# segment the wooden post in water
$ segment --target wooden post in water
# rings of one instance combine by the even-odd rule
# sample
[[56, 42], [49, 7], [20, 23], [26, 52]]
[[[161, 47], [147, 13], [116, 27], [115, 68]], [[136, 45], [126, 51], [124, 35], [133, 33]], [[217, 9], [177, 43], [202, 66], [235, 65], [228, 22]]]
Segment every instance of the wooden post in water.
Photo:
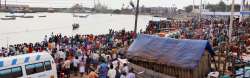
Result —
[[137, 30], [137, 24], [138, 20], [139, 8], [139, 0], [137, 0], [137, 3], [135, 16], [135, 24], [134, 31], [136, 34]]

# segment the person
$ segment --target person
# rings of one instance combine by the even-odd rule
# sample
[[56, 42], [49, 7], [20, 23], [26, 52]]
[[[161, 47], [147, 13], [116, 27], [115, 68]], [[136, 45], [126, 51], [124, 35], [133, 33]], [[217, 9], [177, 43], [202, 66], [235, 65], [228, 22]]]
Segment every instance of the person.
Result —
[[99, 59], [99, 55], [95, 52], [93, 52], [92, 55], [92, 64], [94, 64], [95, 68], [97, 67]]
[[126, 78], [126, 73], [124, 72], [122, 72], [120, 78]]
[[108, 77], [111, 78], [115, 78], [116, 74], [116, 70], [114, 68], [112, 64], [111, 63], [110, 68], [108, 72]]
[[70, 66], [71, 62], [69, 58], [67, 58], [67, 59], [64, 63], [63, 68], [64, 66], [66, 78], [70, 78]]
[[101, 60], [101, 63], [99, 67], [98, 66], [99, 72], [99, 78], [107, 78], [108, 69], [108, 65], [106, 64], [104, 60]]
[[132, 67], [129, 71], [129, 72], [127, 76], [127, 78], [135, 78], [135, 76], [134, 69]]
[[86, 64], [85, 62], [86, 66], [85, 70], [87, 73], [87, 75], [90, 71], [90, 66], [91, 58], [88, 56], [87, 56], [86, 60]]
[[120, 78], [121, 76], [121, 74], [119, 70], [119, 67], [118, 66], [115, 68], [116, 72], [115, 78]]
[[62, 64], [63, 66], [63, 59], [59, 59], [59, 60], [56, 67], [57, 67], [57, 74], [58, 78], [61, 78], [61, 74], [63, 73]]
[[83, 61], [81, 61], [80, 64], [79, 71], [81, 75], [82, 78], [84, 73], [85, 75], [85, 66]]
[[77, 76], [78, 66], [80, 62], [77, 56], [75, 56], [75, 58], [73, 60], [73, 68], [75, 76]]
[[122, 73], [124, 73], [128, 74], [129, 73], [129, 69], [126, 63], [123, 64]]
[[90, 69], [90, 73], [88, 74], [88, 78], [98, 78], [98, 77], [97, 73], [96, 73], [94, 68], [92, 66]]
[[47, 40], [47, 38], [48, 40], [47, 35], [45, 35], [44, 39], [44, 43], [45, 42], [49, 41]]

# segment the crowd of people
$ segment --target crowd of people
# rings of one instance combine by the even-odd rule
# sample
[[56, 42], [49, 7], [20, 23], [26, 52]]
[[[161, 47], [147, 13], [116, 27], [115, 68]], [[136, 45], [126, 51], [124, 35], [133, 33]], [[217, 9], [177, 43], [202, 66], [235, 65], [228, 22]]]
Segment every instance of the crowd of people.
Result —
[[[208, 20], [204, 19], [200, 22], [199, 23], [198, 20], [191, 19], [193, 20], [181, 21], [162, 21], [158, 22], [150, 21], [145, 33], [149, 34], [160, 33], [164, 28], [168, 28], [168, 31], [171, 31], [172, 29], [180, 31], [178, 32], [180, 33], [176, 34], [175, 38], [182, 39], [194, 39], [209, 40], [213, 47], [217, 48], [220, 44], [225, 43], [227, 43], [229, 40], [229, 20], [222, 19], [212, 20]], [[241, 21], [241, 22], [237, 19], [235, 19], [233, 25], [232, 38], [231, 38], [234, 44], [231, 45], [231, 47], [234, 46], [239, 46], [246, 51], [245, 49], [248, 45], [249, 47], [250, 39], [249, 41], [250, 35], [250, 23], [247, 21]]]
[[[54, 58], [57, 64], [58, 74], [59, 78], [65, 77], [69, 78], [71, 74], [77, 75], [80, 73], [81, 76], [87, 75], [90, 78], [136, 78], [132, 67], [131, 70], [126, 63], [122, 63], [118, 60], [125, 58], [126, 50], [136, 37], [137, 34], [135, 32], [122, 30], [118, 31], [110, 30], [108, 34], [100, 35], [94, 35], [90, 34], [86, 35], [82, 35], [78, 34], [74, 36], [63, 36], [60, 34], [54, 34], [46, 35], [42, 42], [32, 43], [27, 43], [21, 44], [11, 45], [7, 48], [2, 47], [0, 50], [0, 57], [4, 57], [22, 54], [37, 52], [49, 52]], [[177, 30], [179, 33], [175, 34], [174, 38], [181, 39], [198, 39], [207, 40], [211, 43], [215, 50], [220, 50], [224, 48], [223, 50], [228, 50], [231, 52], [236, 52], [240, 54], [247, 53], [247, 49], [250, 44], [250, 23], [246, 21], [239, 22], [238, 20], [234, 20], [232, 35], [232, 41], [229, 45], [229, 20], [203, 20], [200, 22], [193, 20], [189, 20], [187, 21], [175, 21], [155, 22], [151, 21], [146, 29], [145, 34], [153, 34], [161, 32], [161, 28], [171, 28], [170, 31], [171, 33], [172, 29]], [[221, 46], [224, 44], [226, 46]]]
[[70, 36], [63, 36], [60, 34], [54, 34], [54, 33], [45, 36], [43, 41], [42, 42], [38, 42], [34, 44], [32, 43], [27, 43], [21, 44], [11, 45], [7, 48], [2, 47], [0, 50], [0, 57], [5, 57], [22, 54], [38, 52], [47, 52], [51, 54], [55, 61], [57, 65], [57, 69], [58, 75], [59, 78], [70, 78], [70, 75], [74, 74], [75, 75], [79, 75], [79, 73], [81, 77], [96, 78], [135, 78], [135, 74], [134, 73], [133, 68], [129, 68], [127, 63], [125, 62], [121, 62], [119, 61], [125, 59], [125, 55], [127, 47], [131, 44], [136, 35], [137, 34], [131, 31], [127, 31], [123, 30], [119, 31], [109, 30], [109, 34], [99, 35], [91, 35], [93, 34], [83, 35], [77, 34], [74, 36], [68, 37]]
[[[230, 20], [221, 19], [217, 18], [219, 19], [213, 20], [203, 19], [200, 23], [199, 20], [195, 20], [179, 21], [172, 21], [165, 24], [161, 24], [165, 22], [164, 21], [159, 23], [151, 22], [153, 24], [149, 24], [149, 27], [146, 29], [149, 30], [145, 33], [152, 34], [157, 33], [161, 33], [162, 29], [161, 28], [167, 27], [168, 29], [170, 28], [178, 30], [180, 32], [177, 34], [175, 34], [174, 38], [183, 39], [191, 39], [208, 40], [213, 47], [217, 55], [221, 53], [221, 54], [227, 52], [228, 52], [228, 60], [225, 60], [231, 62], [230, 66], [228, 67], [228, 71], [231, 72], [232, 77], [235, 71], [233, 70], [239, 70], [237, 69], [241, 67], [236, 67], [236, 69], [230, 69], [232, 68], [233, 58], [235, 58], [239, 65], [240, 63], [238, 62], [245, 63], [241, 60], [244, 60], [243, 57], [250, 53], [250, 22], [244, 20], [240, 21], [237, 18], [233, 21], [232, 34], [231, 38], [229, 38], [229, 33], [230, 35], [229, 28], [230, 28], [229, 24]], [[224, 71], [223, 69], [219, 69], [218, 71]], [[231, 39], [231, 43], [230, 41], [229, 39]]]

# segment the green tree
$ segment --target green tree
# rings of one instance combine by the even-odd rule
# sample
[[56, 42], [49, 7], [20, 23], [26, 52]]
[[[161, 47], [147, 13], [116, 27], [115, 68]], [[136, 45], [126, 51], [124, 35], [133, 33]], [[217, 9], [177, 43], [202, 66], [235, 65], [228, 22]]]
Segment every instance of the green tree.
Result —
[[[222, 1], [218, 4], [210, 4], [206, 5], [206, 9], [207, 9], [213, 12], [219, 12], [217, 11], [222, 12], [226, 12], [231, 11], [231, 5], [227, 5], [223, 2]], [[240, 5], [239, 4], [235, 4], [235, 11], [240, 11]]]
[[[225, 12], [227, 7], [225, 3], [222, 1], [221, 0], [217, 6], [218, 10], [218, 11]], [[216, 6], [216, 5], [215, 4], [215, 6]]]
[[113, 13], [118, 14], [122, 13], [121, 12], [121, 10], [117, 9], [113, 11]]
[[[193, 6], [193, 5], [188, 5], [190, 6], [184, 7], [185, 12], [189, 13], [193, 11]], [[197, 6], [196, 4], [194, 7], [197, 8], [199, 7]]]
[[207, 4], [209, 5], [206, 5], [206, 8], [213, 12], [217, 11], [216, 8], [217, 6], [211, 4]]

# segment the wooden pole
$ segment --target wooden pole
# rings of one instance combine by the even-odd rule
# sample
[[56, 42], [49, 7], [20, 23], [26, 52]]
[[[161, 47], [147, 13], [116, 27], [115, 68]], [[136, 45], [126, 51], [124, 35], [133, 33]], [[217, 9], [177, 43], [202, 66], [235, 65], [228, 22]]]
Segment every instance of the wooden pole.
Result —
[[137, 30], [137, 26], [138, 20], [139, 8], [139, 0], [137, 0], [137, 3], [135, 16], [135, 24], [134, 31], [136, 34]]

